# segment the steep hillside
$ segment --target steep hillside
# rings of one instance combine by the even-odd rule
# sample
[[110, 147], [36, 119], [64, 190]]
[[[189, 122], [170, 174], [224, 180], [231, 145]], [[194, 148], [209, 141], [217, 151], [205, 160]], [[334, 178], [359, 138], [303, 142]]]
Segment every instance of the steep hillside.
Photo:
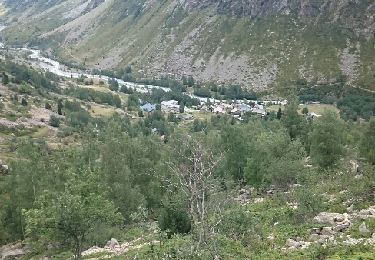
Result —
[[[313, 82], [333, 82], [343, 75], [354, 85], [374, 90], [375, 77], [374, 73], [375, 65], [374, 57], [375, 5], [374, 1], [336, 1], [328, 0], [314, 1], [234, 0], [224, 1], [210, 0], [198, 1], [194, 0], [138, 1], [133, 0], [79, 1], [40, 1], [30, 1], [26, 11], [19, 11], [13, 0], [7, 17], [9, 26], [4, 32], [4, 40], [10, 43], [21, 43], [30, 42], [35, 45], [51, 47], [55, 55], [74, 63], [102, 69], [121, 68], [129, 65], [148, 77], [171, 73], [176, 76], [191, 75], [198, 80], [239, 83], [254, 89], [262, 89], [273, 86], [284, 86], [295, 80], [303, 78]], [[17, 13], [21, 14], [16, 22], [10, 18]]]

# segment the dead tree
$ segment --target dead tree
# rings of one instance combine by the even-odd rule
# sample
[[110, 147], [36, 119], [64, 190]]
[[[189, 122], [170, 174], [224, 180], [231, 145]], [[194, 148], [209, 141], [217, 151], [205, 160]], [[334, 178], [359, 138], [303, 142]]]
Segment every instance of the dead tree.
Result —
[[215, 186], [215, 181], [213, 177], [214, 170], [221, 158], [221, 155], [216, 155], [200, 141], [189, 136], [186, 136], [173, 147], [173, 151], [178, 160], [168, 163], [175, 180], [174, 186], [181, 190], [185, 194], [188, 199], [189, 205], [189, 213], [193, 229], [193, 236], [198, 243], [197, 247], [206, 242], [206, 236], [209, 226], [207, 222], [207, 218], [209, 206], [209, 198]]

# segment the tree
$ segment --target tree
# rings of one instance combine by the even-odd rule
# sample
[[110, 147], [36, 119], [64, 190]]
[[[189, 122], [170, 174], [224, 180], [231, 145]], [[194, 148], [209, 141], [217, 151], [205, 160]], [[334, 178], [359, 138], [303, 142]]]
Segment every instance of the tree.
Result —
[[139, 118], [140, 117], [144, 117], [144, 114], [142, 110], [139, 110], [138, 113]]
[[80, 259], [84, 243], [88, 235], [94, 231], [94, 227], [99, 224], [104, 224], [111, 225], [119, 223], [122, 218], [111, 201], [107, 200], [102, 188], [97, 186], [95, 175], [91, 172], [87, 171], [80, 174], [69, 173], [69, 180], [66, 184], [65, 189], [60, 192], [46, 191], [36, 200], [32, 209], [23, 211], [26, 221], [26, 232], [27, 236], [40, 241], [67, 243], [73, 250], [76, 259]]
[[280, 107], [279, 108], [277, 113], [277, 117], [276, 115], [277, 119], [279, 119], [280, 120], [282, 116], [282, 111]]
[[114, 97], [114, 103], [117, 108], [121, 108], [121, 104], [122, 104], [121, 98], [117, 95], [114, 95], [113, 99]]
[[52, 109], [51, 105], [47, 102], [45, 104], [45, 109], [51, 110]]
[[185, 109], [185, 107], [184, 103], [181, 103], [179, 110], [180, 113], [184, 113]]
[[2, 83], [3, 85], [7, 85], [9, 83], [9, 79], [8, 75], [4, 72], [2, 74]]
[[60, 118], [57, 117], [53, 115], [50, 117], [50, 124], [52, 127], [56, 127], [57, 129], [60, 125]]
[[119, 85], [117, 81], [118, 80], [113, 79], [109, 79], [108, 84], [109, 82], [109, 87], [111, 91], [116, 91], [116, 93], [119, 89]]
[[62, 110], [63, 106], [62, 100], [58, 100], [58, 114], [61, 115], [63, 114]]
[[305, 106], [302, 110], [302, 114], [307, 115], [309, 112], [308, 108], [306, 107]]
[[322, 168], [328, 168], [334, 165], [343, 154], [344, 150], [343, 148], [344, 140], [344, 125], [341, 119], [339, 119], [336, 113], [332, 111], [327, 111], [319, 118], [313, 123], [313, 131], [311, 132], [309, 137], [311, 145], [310, 148], [310, 154], [313, 161]]
[[24, 98], [22, 98], [21, 103], [22, 106], [27, 106], [28, 104], [27, 100]]
[[168, 163], [168, 165], [173, 175], [172, 186], [176, 187], [184, 193], [188, 202], [188, 210], [191, 221], [194, 234], [194, 238], [197, 243], [197, 247], [206, 242], [209, 228], [208, 221], [210, 198], [212, 192], [215, 185], [213, 176], [214, 170], [221, 159], [221, 155], [214, 155], [213, 151], [206, 146], [202, 140], [196, 140], [200, 138], [189, 136], [185, 136], [177, 141], [172, 148], [172, 151], [175, 156], [176, 160]]
[[284, 113], [282, 117], [282, 121], [284, 125], [287, 129], [291, 139], [294, 139], [300, 134], [301, 130], [301, 122], [302, 122], [301, 118], [298, 113], [298, 106], [299, 106], [297, 97], [295, 96], [291, 96], [288, 100], [288, 104], [285, 109]]
[[368, 159], [368, 160], [371, 164], [375, 164], [375, 117], [371, 117], [370, 121], [365, 129], [363, 134], [362, 136], [360, 149], [361, 153], [364, 157]]
[[188, 87], [190, 87], [194, 86], [195, 82], [194, 78], [191, 76], [190, 75], [187, 79], [187, 83]]

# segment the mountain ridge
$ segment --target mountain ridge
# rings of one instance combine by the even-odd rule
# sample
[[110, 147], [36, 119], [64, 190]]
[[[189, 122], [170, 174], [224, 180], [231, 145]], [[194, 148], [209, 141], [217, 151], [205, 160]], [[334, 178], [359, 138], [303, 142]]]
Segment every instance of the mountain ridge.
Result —
[[[119, 69], [130, 65], [141, 75], [148, 77], [159, 77], [163, 75], [172, 75], [180, 79], [183, 75], [195, 77], [197, 81], [240, 84], [256, 90], [261, 90], [276, 86], [282, 87], [301, 78], [313, 82], [333, 82], [339, 77], [345, 76], [351, 84], [374, 90], [374, 76], [375, 62], [368, 57], [375, 54], [374, 45], [375, 22], [374, 17], [375, 5], [374, 1], [294, 1], [272, 1], [235, 0], [219, 1], [215, 0], [121, 1], [113, 0], [101, 1], [55, 1], [58, 6], [38, 12], [38, 3], [47, 2], [40, 0], [32, 4], [28, 9], [39, 13], [9, 26], [4, 33], [5, 41], [11, 43], [31, 43], [49, 48], [53, 55], [73, 63], [101, 69]], [[27, 20], [28, 28], [20, 28]], [[7, 17], [18, 12], [11, 10]], [[39, 40], [29, 41], [37, 36]]]

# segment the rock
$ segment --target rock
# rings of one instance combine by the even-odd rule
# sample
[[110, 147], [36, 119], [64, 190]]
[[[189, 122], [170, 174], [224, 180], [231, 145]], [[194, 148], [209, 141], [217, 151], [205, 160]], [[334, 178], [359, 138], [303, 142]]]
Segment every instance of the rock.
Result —
[[367, 239], [366, 243], [364, 244], [367, 245], [375, 245], [375, 233], [373, 233], [371, 238]]
[[0, 258], [3, 259], [15, 259], [24, 255], [28, 253], [29, 250], [25, 249], [22, 244], [18, 243], [17, 244], [7, 245], [0, 248]]
[[343, 244], [348, 245], [350, 246], [359, 244], [363, 242], [365, 240], [362, 238], [357, 239], [351, 238], [347, 239], [349, 240], [343, 241]]
[[250, 191], [246, 189], [244, 189], [244, 188], [240, 190], [239, 193], [241, 195], [251, 196], [250, 195]]
[[319, 235], [319, 240], [317, 242], [320, 244], [326, 244], [330, 237], [326, 235], [321, 235], [320, 237]]
[[301, 248], [302, 249], [307, 249], [309, 246], [310, 248], [311, 242], [304, 242], [304, 243]]
[[375, 206], [371, 206], [370, 208], [362, 210], [358, 213], [358, 217], [362, 219], [375, 218]]
[[112, 248], [112, 249], [116, 247], [119, 247], [120, 245], [118, 241], [114, 238], [110, 238], [112, 239], [108, 241], [106, 245], [106, 247]]
[[346, 218], [347, 217], [342, 214], [338, 213], [335, 213], [321, 212], [314, 218], [318, 223], [323, 224], [327, 224], [334, 225], [338, 222], [341, 222], [345, 220]]
[[323, 227], [321, 231], [322, 236], [323, 235], [330, 236], [335, 234], [335, 233], [332, 227]]
[[352, 224], [348, 221], [346, 222], [341, 223], [337, 225], [332, 229], [336, 232], [344, 232], [349, 226], [350, 228], [350, 224]]
[[298, 242], [292, 239], [288, 239], [286, 243], [286, 247], [287, 246], [291, 249], [295, 249], [300, 247], [302, 246], [301, 242]]
[[371, 232], [369, 230], [367, 227], [365, 222], [363, 222], [359, 227], [359, 231], [362, 235], [366, 235]]
[[355, 160], [350, 160], [350, 162], [349, 162], [351, 166], [351, 171], [354, 175], [354, 173], [358, 173], [359, 171], [359, 165], [357, 161]]
[[309, 242], [310, 241], [314, 242], [319, 240], [320, 238], [321, 237], [317, 234], [311, 234], [309, 238]]
[[254, 203], [260, 203], [264, 202], [265, 199], [263, 198], [255, 198], [254, 201]]
[[2, 164], [1, 162], [0, 167], [0, 174], [7, 175], [9, 173], [9, 169], [8, 165]]

